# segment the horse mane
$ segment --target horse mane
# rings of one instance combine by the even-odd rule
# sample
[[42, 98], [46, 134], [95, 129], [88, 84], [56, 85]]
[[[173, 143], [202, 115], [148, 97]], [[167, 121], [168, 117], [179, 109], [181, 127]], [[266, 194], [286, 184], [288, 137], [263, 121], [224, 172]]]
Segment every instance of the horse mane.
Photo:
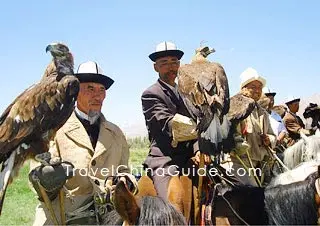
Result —
[[304, 161], [309, 161], [313, 160], [316, 161], [320, 160], [320, 137], [318, 133], [315, 135], [314, 135], [307, 137], [308, 141], [307, 143], [306, 150], [304, 157]]
[[187, 224], [183, 215], [170, 204], [159, 197], [147, 196], [145, 196], [141, 198], [140, 203], [140, 215], [138, 223], [138, 225], [185, 225]]
[[300, 140], [292, 146], [287, 148], [284, 152], [284, 164], [290, 169], [292, 169], [298, 165], [302, 162], [312, 161], [316, 161], [320, 160], [320, 135], [316, 134]]
[[316, 189], [315, 186], [315, 181], [319, 176], [317, 171], [308, 176], [306, 180], [284, 185], [278, 185], [274, 187], [267, 187], [265, 190], [265, 209], [268, 215], [269, 219], [269, 224], [282, 225], [317, 225], [318, 215], [317, 206], [315, 198]]
[[[139, 217], [134, 225], [185, 225], [187, 224], [183, 215], [177, 210], [176, 210], [174, 206], [160, 198], [161, 197], [147, 196], [143, 196], [139, 201], [140, 213]], [[102, 225], [122, 225], [123, 220], [116, 210], [112, 210], [109, 212], [107, 212], [102, 220]]]
[[[265, 225], [269, 224], [274, 225], [313, 225], [317, 224], [318, 215], [317, 212], [317, 206], [315, 198], [316, 191], [315, 184], [316, 179], [319, 178], [318, 166], [320, 165], [320, 161], [313, 161], [311, 162], [305, 162], [294, 169], [279, 175], [266, 187], [237, 186], [226, 192], [223, 196], [217, 194], [214, 204], [214, 213], [213, 217], [227, 217], [231, 224], [241, 224], [246, 223], [250, 225]], [[238, 218], [226, 203], [225, 198], [230, 202], [232, 207], [245, 222]]]
[[310, 161], [308, 162], [304, 162], [300, 164], [295, 168], [289, 171], [280, 174], [273, 178], [267, 187], [270, 188], [280, 185], [284, 185], [293, 183], [305, 180], [309, 175], [315, 172], [317, 172], [320, 161]]
[[292, 169], [296, 166], [303, 161], [303, 155], [305, 151], [305, 144], [303, 139], [300, 139], [298, 142], [291, 146], [286, 149], [283, 154], [284, 155], [284, 159], [283, 161], [286, 166], [290, 169]]

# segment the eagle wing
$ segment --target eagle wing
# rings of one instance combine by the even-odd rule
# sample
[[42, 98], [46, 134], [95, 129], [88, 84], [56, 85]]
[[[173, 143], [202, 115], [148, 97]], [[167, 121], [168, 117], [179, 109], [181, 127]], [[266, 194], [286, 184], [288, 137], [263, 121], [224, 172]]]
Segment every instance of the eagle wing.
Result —
[[72, 112], [74, 105], [76, 95], [71, 95], [78, 93], [78, 80], [73, 76], [65, 76], [62, 80], [58, 82], [55, 77], [47, 77], [40, 82], [32, 86], [19, 95], [9, 107], [5, 110], [0, 119], [0, 158], [8, 152], [29, 139], [34, 139], [39, 138], [43, 133], [52, 129], [58, 129], [65, 122]]
[[229, 125], [226, 118], [226, 115], [229, 109], [229, 90], [227, 77], [223, 67], [219, 64], [214, 62], [210, 62], [203, 58], [202, 60], [195, 60], [190, 64], [183, 65], [179, 68], [178, 75], [178, 87], [181, 95], [199, 111], [193, 113], [197, 116], [198, 122], [197, 127], [199, 135], [198, 139], [199, 143], [199, 148], [202, 153], [213, 155], [220, 154], [222, 141], [227, 137], [229, 129]]
[[223, 68], [220, 64], [213, 62], [202, 62], [200, 63], [195, 63], [183, 65], [179, 68], [178, 77], [178, 85], [180, 93], [186, 98], [191, 101], [194, 106], [202, 112], [203, 116], [201, 121], [203, 125], [201, 126], [201, 130], [206, 130], [210, 123], [213, 117], [214, 113], [218, 113], [220, 118], [228, 112], [229, 108], [229, 90], [227, 77], [225, 72]]
[[248, 117], [255, 107], [255, 101], [251, 98], [249, 98], [241, 94], [236, 94], [230, 98], [230, 106], [229, 111], [227, 115], [228, 120], [233, 123], [234, 122], [238, 122]]

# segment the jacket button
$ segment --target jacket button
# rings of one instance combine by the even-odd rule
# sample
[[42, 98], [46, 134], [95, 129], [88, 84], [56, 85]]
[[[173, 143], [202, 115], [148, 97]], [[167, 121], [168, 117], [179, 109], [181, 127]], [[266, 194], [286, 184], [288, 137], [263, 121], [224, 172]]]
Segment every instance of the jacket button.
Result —
[[91, 165], [94, 166], [96, 165], [96, 161], [94, 160], [92, 160]]

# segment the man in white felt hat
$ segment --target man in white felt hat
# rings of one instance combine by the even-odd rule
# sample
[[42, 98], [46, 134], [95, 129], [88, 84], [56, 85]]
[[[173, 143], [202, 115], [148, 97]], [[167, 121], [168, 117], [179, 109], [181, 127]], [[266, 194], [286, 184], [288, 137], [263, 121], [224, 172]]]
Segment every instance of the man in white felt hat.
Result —
[[[269, 117], [271, 125], [274, 131], [277, 136], [277, 144], [281, 144], [285, 141], [284, 140], [288, 134], [288, 133], [284, 124], [282, 118], [279, 114], [272, 110], [274, 106], [274, 98], [276, 94], [276, 92], [271, 92], [271, 91], [268, 87], [264, 87], [262, 91], [263, 91], [264, 95], [259, 101], [259, 104], [267, 110], [267, 111], [270, 115]], [[263, 100], [266, 100], [266, 106], [262, 106], [260, 103], [261, 100], [263, 103]]]
[[287, 96], [285, 104], [287, 105], [288, 109], [283, 119], [284, 123], [289, 134], [289, 141], [288, 145], [290, 146], [292, 145], [300, 139], [300, 133], [304, 133], [306, 135], [310, 135], [314, 134], [314, 131], [305, 129], [305, 125], [300, 117], [296, 114], [299, 110], [300, 98], [299, 98], [292, 96]]
[[[105, 75], [100, 67], [96, 62], [88, 61], [80, 65], [76, 75], [80, 82], [80, 90], [77, 99], [75, 111], [57, 133], [50, 151], [53, 156], [61, 156], [62, 161], [67, 161], [73, 164], [74, 167], [72, 179], [58, 183], [64, 183], [67, 190], [65, 200], [65, 211], [67, 224], [101, 224], [96, 220], [101, 218], [99, 208], [106, 208], [106, 200], [104, 200], [106, 189], [112, 191], [114, 187], [112, 176], [118, 176], [117, 178], [126, 182], [129, 188], [134, 192], [136, 188], [137, 183], [135, 179], [129, 172], [128, 165], [129, 149], [124, 135], [118, 126], [106, 120], [101, 111], [106, 92], [114, 82], [111, 78]], [[34, 225], [40, 225], [53, 224], [50, 216], [42, 201], [36, 210]], [[60, 215], [59, 201], [57, 197], [59, 190], [55, 190], [49, 193], [54, 210], [59, 222], [61, 222]], [[50, 180], [45, 174], [41, 180]], [[102, 199], [98, 198], [100, 194]]]
[[[230, 172], [230, 173], [236, 177], [241, 185], [247, 185], [256, 186], [261, 185], [260, 175], [262, 171], [263, 162], [269, 158], [268, 149], [274, 147], [276, 142], [276, 137], [271, 126], [269, 119], [269, 114], [257, 103], [262, 94], [262, 88], [266, 85], [266, 81], [254, 68], [247, 68], [240, 76], [241, 81], [240, 88], [240, 93], [232, 97], [236, 101], [231, 101], [244, 106], [239, 108], [244, 108], [246, 117], [241, 119], [237, 126], [235, 134], [236, 145], [234, 150], [230, 155], [230, 161], [222, 165]], [[257, 172], [256, 177], [253, 172]], [[249, 105], [254, 106], [252, 109]], [[231, 109], [234, 106], [230, 106]]]
[[[178, 91], [175, 81], [180, 64], [180, 60], [184, 53], [176, 47], [175, 43], [169, 42], [162, 42], [156, 46], [155, 52], [151, 53], [148, 57], [154, 62], [153, 66], [159, 77], [155, 83], [144, 91], [141, 98], [143, 111], [151, 145], [149, 154], [144, 163], [145, 167], [154, 171], [152, 172], [162, 172], [157, 169], [164, 171], [163, 175], [159, 175], [155, 173], [151, 176], [153, 180], [155, 188], [159, 196], [165, 200], [173, 201], [169, 198], [184, 197], [179, 192], [184, 191], [180, 183], [180, 189], [175, 189], [175, 193], [169, 197], [168, 190], [168, 186], [170, 181], [174, 175], [179, 175], [181, 171], [191, 166], [193, 162], [189, 160], [194, 157], [197, 162], [201, 153], [193, 146], [197, 140], [197, 134], [195, 129], [196, 124], [192, 119], [191, 113], [188, 110]], [[184, 126], [189, 128], [193, 126], [194, 132], [187, 133], [183, 130], [180, 130], [172, 124]], [[206, 163], [210, 161], [209, 155], [205, 157]], [[173, 140], [180, 140], [177, 144], [172, 143]]]

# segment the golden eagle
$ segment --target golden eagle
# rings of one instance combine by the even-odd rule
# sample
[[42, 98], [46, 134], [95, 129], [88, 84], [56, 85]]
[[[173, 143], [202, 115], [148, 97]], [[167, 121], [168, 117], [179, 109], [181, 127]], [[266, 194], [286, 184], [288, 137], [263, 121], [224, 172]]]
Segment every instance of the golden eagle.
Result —
[[224, 68], [219, 64], [214, 62], [210, 62], [205, 58], [211, 53], [215, 51], [206, 46], [197, 49], [196, 54], [193, 58], [191, 63], [183, 65], [179, 68], [177, 79], [178, 79], [178, 88], [187, 106], [197, 118], [198, 123], [197, 127], [199, 135], [198, 139], [199, 143], [199, 148], [202, 153], [213, 155], [220, 154], [222, 141], [228, 136], [229, 126], [226, 116], [229, 110], [229, 91], [228, 80]]
[[79, 90], [79, 81], [74, 75], [73, 69], [74, 65], [73, 57], [66, 45], [59, 43], [54, 43], [47, 46], [46, 52], [50, 52], [53, 58], [51, 63], [47, 67], [41, 80], [37, 83], [27, 89], [16, 98], [7, 108], [0, 117], [0, 163], [1, 167], [0, 178], [0, 214], [1, 212], [6, 190], [8, 185], [17, 174], [26, 159], [32, 158], [37, 154], [48, 151], [49, 145], [49, 141], [54, 137], [55, 133], [66, 121], [74, 110], [74, 106]]
[[305, 119], [310, 118], [312, 119], [312, 122], [311, 127], [315, 127], [319, 129], [320, 129], [320, 107], [315, 103], [309, 103], [309, 104], [305, 109], [303, 116]]

